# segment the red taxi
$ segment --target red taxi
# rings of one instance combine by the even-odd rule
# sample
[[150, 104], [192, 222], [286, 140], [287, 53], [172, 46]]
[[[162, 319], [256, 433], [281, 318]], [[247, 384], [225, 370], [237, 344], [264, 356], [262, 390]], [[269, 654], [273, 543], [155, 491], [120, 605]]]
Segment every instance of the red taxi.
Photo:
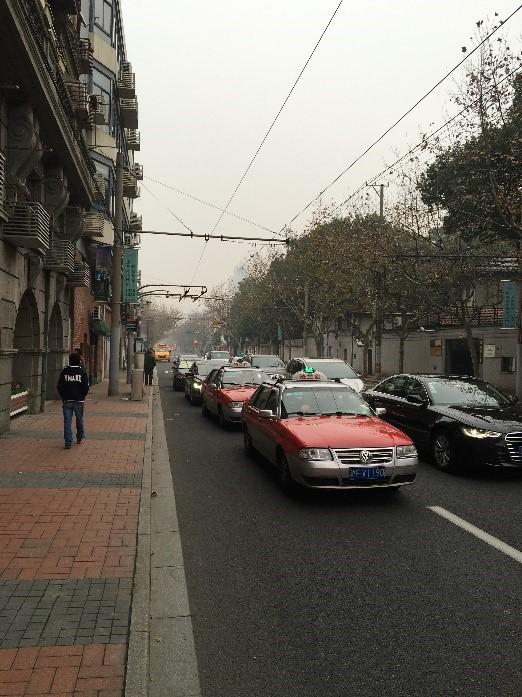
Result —
[[257, 451], [276, 466], [281, 486], [288, 493], [298, 485], [309, 488], [341, 489], [364, 488], [386, 488], [394, 490], [415, 480], [418, 466], [418, 454], [410, 438], [399, 430], [380, 419], [363, 398], [348, 386], [328, 381], [305, 381], [269, 383], [261, 385], [244, 405], [242, 414], [245, 451], [250, 455]]
[[220, 426], [224, 428], [230, 423], [241, 423], [241, 415], [244, 402], [252, 396], [258, 386], [269, 379], [265, 373], [257, 369], [232, 366], [224, 366], [209, 373], [202, 385], [201, 396], [202, 414], [206, 416], [213, 414], [217, 416]]

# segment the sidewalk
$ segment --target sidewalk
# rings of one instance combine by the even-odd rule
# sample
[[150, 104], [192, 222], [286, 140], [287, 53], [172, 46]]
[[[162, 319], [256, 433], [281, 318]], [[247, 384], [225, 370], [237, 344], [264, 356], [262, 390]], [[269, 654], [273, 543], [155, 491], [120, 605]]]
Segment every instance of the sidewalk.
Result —
[[85, 409], [87, 441], [69, 450], [64, 449], [61, 403], [49, 402], [45, 414], [25, 416], [13, 420], [11, 432], [0, 439], [0, 696], [29, 695], [36, 697], [121, 697], [123, 693], [135, 563], [142, 475], [149, 410], [152, 400], [146, 392], [143, 403], [123, 400], [129, 393], [129, 386], [123, 383], [119, 397], [107, 397], [107, 382], [92, 388]]

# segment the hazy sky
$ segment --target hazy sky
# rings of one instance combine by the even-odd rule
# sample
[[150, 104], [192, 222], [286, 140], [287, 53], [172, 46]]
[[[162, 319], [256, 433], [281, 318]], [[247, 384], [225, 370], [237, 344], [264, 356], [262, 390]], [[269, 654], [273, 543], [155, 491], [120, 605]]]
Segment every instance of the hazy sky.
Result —
[[[169, 207], [197, 233], [210, 233], [220, 213], [148, 180], [148, 176], [215, 204], [223, 208], [339, 0], [154, 0], [121, 0], [128, 54], [136, 74], [142, 147], [139, 157], [146, 176], [136, 208], [143, 215], [144, 229], [184, 231], [179, 222], [168, 212]], [[476, 21], [498, 13], [502, 19], [515, 9], [517, 0], [345, 0], [229, 210], [274, 230], [280, 230], [297, 212], [463, 57], [461, 46], [471, 47]], [[454, 113], [446, 93], [453, 87], [449, 79], [329, 191], [323, 202], [341, 200], [418, 140], [419, 129], [445, 122], [447, 111]], [[205, 242], [144, 235], [139, 260], [144, 282], [190, 283]], [[210, 287], [228, 278], [239, 263], [253, 250], [250, 246], [209, 241], [194, 281]], [[225, 234], [264, 235], [268, 234], [225, 215], [216, 231]], [[522, 24], [522, 10], [506, 28], [518, 48]], [[306, 214], [295, 223], [299, 230], [307, 221]], [[194, 311], [194, 304], [182, 303], [186, 312]]]

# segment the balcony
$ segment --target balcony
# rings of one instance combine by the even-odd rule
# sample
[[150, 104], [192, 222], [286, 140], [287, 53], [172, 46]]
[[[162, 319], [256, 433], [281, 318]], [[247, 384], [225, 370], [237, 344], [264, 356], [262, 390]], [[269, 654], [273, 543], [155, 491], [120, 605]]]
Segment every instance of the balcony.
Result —
[[92, 45], [88, 38], [80, 38], [78, 42], [76, 53], [79, 71], [80, 74], [91, 74], [93, 67], [94, 53]]
[[138, 102], [136, 98], [122, 98], [120, 101], [121, 114], [124, 127], [130, 129], [138, 129]]
[[50, 249], [46, 253], [44, 260], [43, 267], [48, 270], [68, 275], [74, 271], [74, 261], [75, 249], [73, 245], [70, 241], [62, 239], [54, 238], [51, 243]]
[[89, 212], [87, 213], [83, 213], [84, 235], [91, 238], [96, 237], [103, 237], [104, 225], [104, 218], [102, 214]]
[[[467, 311], [470, 322], [473, 326], [502, 326], [503, 322], [503, 309], [502, 305], [473, 305], [467, 308]], [[426, 327], [430, 329], [439, 329], [457, 327], [463, 326], [461, 315], [453, 310], [447, 312], [438, 314], [431, 317], [426, 322]]]
[[49, 4], [57, 14], [58, 13], [69, 15], [80, 15], [80, 0], [48, 0]]
[[143, 167], [143, 165], [136, 163], [134, 163], [131, 168], [131, 171], [133, 175], [138, 181], [142, 181], [144, 176]]
[[90, 288], [91, 271], [89, 266], [86, 262], [82, 261], [80, 262], [75, 262], [73, 270], [66, 276], [68, 285], [72, 287], [81, 287]]
[[118, 75], [117, 84], [119, 94], [121, 98], [135, 98], [136, 95], [135, 90], [135, 74], [131, 72], [120, 71]]
[[3, 235], [4, 239], [13, 245], [30, 249], [35, 250], [43, 254], [49, 247], [49, 232], [50, 218], [44, 207], [39, 202], [20, 202], [14, 208], [13, 212], [3, 227]]
[[130, 198], [139, 198], [139, 191], [136, 177], [132, 171], [124, 171], [123, 176], [123, 196]]
[[66, 85], [73, 109], [80, 125], [80, 126], [84, 128], [88, 126], [90, 122], [90, 115], [89, 100], [86, 85], [80, 82], [67, 82]]
[[140, 131], [133, 129], [127, 129], [125, 132], [126, 138], [126, 142], [128, 150], [133, 151], [140, 151]]
[[98, 173], [94, 175], [95, 189], [95, 201], [98, 203], [105, 203], [107, 196], [107, 182], [105, 178], [102, 174]]
[[138, 233], [142, 231], [142, 216], [135, 213], [136, 212], [131, 212], [130, 217], [129, 226], [130, 232], [134, 233]]
[[141, 235], [139, 234], [130, 233], [126, 233], [124, 237], [124, 242], [125, 246], [130, 247], [135, 247], [140, 246], [141, 242]]

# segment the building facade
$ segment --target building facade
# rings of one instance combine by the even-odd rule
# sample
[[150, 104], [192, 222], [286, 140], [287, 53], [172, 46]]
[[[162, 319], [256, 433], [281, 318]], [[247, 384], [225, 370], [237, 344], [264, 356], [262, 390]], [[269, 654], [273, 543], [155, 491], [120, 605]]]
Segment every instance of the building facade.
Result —
[[[28, 391], [30, 411], [40, 411], [47, 398], [55, 398], [58, 375], [71, 349], [81, 348], [92, 375], [99, 332], [105, 333], [105, 326], [93, 324], [97, 255], [99, 245], [113, 245], [110, 173], [115, 151], [109, 157], [97, 152], [97, 132], [109, 115], [94, 79], [96, 31], [85, 16], [95, 19], [95, 7], [112, 7], [111, 23], [122, 28], [118, 2], [81, 3], [77, 0], [2, 0], [0, 7], [0, 432], [8, 430], [13, 392]], [[123, 62], [114, 64], [113, 111], [123, 123], [123, 97], [118, 90], [119, 74], [125, 73], [124, 50], [118, 38], [118, 49], [110, 48]], [[137, 189], [134, 165], [124, 133], [118, 135], [115, 127], [114, 136], [107, 132], [105, 146], [112, 137], [125, 154], [128, 192]], [[131, 202], [126, 201], [125, 230], [129, 230], [133, 223]], [[130, 110], [127, 125], [137, 126], [137, 108]]]

